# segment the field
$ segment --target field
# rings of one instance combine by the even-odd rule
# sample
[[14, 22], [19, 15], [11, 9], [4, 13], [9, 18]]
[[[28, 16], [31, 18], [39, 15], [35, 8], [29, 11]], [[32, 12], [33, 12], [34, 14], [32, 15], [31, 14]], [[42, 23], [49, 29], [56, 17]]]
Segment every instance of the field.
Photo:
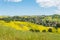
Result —
[[[27, 16], [18, 17], [20, 16], [14, 16], [12, 17], [1, 17], [0, 20], [0, 40], [60, 40], [60, 16], [52, 16], [54, 17], [50, 16], [35, 16], [37, 17], [29, 16], [25, 17]], [[56, 19], [56, 20], [55, 21], [55, 19]]]
[[60, 0], [0, 0], [0, 40], [60, 40]]
[[17, 30], [7, 27], [0, 27], [0, 40], [60, 40], [60, 34], [56, 33], [44, 32], [35, 32], [25, 31], [21, 31]]

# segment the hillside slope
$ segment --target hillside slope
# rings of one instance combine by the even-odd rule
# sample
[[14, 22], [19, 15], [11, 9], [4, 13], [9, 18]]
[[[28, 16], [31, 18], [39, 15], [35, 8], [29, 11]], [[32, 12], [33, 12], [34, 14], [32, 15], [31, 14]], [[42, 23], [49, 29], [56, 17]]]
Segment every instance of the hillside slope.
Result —
[[0, 27], [0, 40], [60, 40], [60, 34], [56, 33], [46, 32], [34, 32], [26, 31], [28, 32], [24, 31], [21, 31], [13, 29], [14, 28], [5, 27], [1, 26], [3, 27]]
[[48, 31], [49, 28], [53, 29], [54, 32], [55, 28], [51, 27], [46, 27], [41, 25], [33, 24], [35, 23], [26, 22], [14, 21], [12, 21], [8, 23], [4, 21], [0, 21], [0, 26], [3, 27], [1, 26], [9, 27], [13, 28], [17, 30], [28, 31], [32, 29], [35, 30], [39, 30], [41, 33], [43, 29], [44, 30]]

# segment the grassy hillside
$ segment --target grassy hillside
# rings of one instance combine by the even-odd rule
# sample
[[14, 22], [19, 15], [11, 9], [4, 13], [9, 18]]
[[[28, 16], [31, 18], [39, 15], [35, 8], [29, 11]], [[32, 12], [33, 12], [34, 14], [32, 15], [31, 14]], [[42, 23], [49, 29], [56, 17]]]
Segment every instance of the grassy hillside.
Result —
[[46, 15], [34, 16], [0, 16], [0, 20], [2, 20], [6, 22], [16, 21], [20, 21], [21, 23], [21, 21], [25, 22], [29, 22], [40, 25], [51, 27], [60, 28], [60, 15], [54, 14], [56, 15]]
[[15, 30], [15, 29], [8, 27], [0, 26], [0, 40], [60, 40], [60, 34], [55, 33], [43, 32], [36, 32], [24, 31]]
[[50, 16], [52, 15], [48, 16], [20, 16], [22, 17], [18, 16], [12, 16], [14, 17], [5, 16], [1, 16], [0, 19], [0, 40], [60, 40], [59, 36], [60, 38], [60, 15], [56, 15]]
[[51, 30], [54, 31], [55, 31], [55, 28], [51, 27], [47, 27], [41, 25], [33, 24], [35, 23], [26, 22], [14, 21], [12, 21], [8, 23], [4, 21], [0, 21], [0, 26], [3, 26], [13, 28], [17, 30], [27, 31], [34, 30], [42, 32], [44, 30], [47, 32], [49, 28], [53, 29]]

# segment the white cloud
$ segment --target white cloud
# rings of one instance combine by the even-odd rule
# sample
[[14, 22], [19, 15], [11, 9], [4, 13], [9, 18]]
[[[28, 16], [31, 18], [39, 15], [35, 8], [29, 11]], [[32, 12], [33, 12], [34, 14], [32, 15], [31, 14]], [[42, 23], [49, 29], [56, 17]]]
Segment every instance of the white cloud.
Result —
[[23, 0], [5, 0], [3, 1], [14, 2], [21, 2]]
[[46, 7], [46, 8], [55, 6], [56, 7], [57, 7], [56, 13], [60, 14], [60, 0], [36, 0], [37, 3], [42, 7]]
[[36, 0], [37, 4], [38, 3], [43, 7], [48, 7], [55, 6], [59, 6], [60, 4], [60, 0]]

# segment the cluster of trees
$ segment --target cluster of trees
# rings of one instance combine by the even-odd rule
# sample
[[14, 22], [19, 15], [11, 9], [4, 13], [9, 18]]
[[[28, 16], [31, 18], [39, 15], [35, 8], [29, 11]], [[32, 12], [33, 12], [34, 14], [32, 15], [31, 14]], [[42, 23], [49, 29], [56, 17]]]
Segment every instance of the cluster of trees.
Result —
[[[35, 28], [35, 30], [31, 29], [29, 30], [32, 32], [40, 32], [40, 30], [36, 30]], [[48, 32], [51, 32], [52, 32], [52, 29], [50, 28], [49, 27]], [[47, 32], [47, 31], [46, 30], [42, 30], [42, 32]]]
[[56, 15], [47, 15], [35, 16], [15, 16], [9, 17], [11, 16], [7, 17], [0, 18], [0, 20], [4, 20], [5, 22], [16, 21], [24, 21], [34, 23], [39, 25], [43, 25], [49, 27], [55, 27], [57, 29], [59, 26], [60, 28], [60, 15], [54, 14]]

